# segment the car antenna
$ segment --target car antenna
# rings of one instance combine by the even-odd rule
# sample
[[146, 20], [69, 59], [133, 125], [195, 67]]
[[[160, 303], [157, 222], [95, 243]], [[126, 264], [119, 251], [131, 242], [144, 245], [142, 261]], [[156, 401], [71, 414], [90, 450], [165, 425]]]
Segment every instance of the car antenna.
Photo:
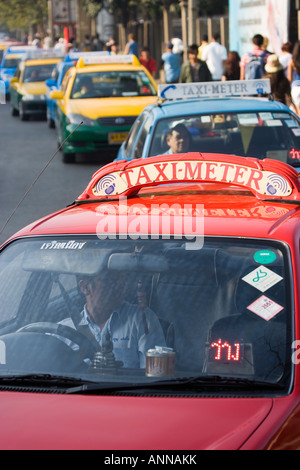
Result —
[[19, 202], [6, 221], [0, 232], [0, 236], [4, 230], [11, 219], [15, 213], [29, 193], [40, 177], [44, 172], [50, 164], [57, 154], [62, 148], [65, 143], [73, 134], [83, 123], [83, 121], [81, 121], [76, 127], [66, 138], [58, 147], [54, 153], [32, 183], [23, 196]]

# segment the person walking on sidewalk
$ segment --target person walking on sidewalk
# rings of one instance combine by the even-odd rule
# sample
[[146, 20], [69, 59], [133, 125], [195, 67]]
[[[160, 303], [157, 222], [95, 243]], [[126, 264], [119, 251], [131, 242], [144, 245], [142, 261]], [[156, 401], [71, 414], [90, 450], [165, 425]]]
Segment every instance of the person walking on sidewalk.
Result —
[[179, 82], [182, 83], [201, 82], [205, 82], [212, 81], [212, 76], [206, 63], [198, 58], [198, 44], [193, 44], [188, 47], [188, 60], [182, 64], [180, 73]]

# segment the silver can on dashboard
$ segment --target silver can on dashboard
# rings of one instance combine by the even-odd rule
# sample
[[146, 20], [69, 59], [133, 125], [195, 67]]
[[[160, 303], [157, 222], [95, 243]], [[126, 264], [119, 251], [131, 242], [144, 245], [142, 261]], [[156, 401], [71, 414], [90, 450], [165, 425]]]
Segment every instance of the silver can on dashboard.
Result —
[[170, 376], [174, 375], [175, 365], [175, 353], [172, 348], [171, 348], [157, 346], [153, 349], [149, 349], [146, 354], [146, 375], [151, 377], [158, 376]]

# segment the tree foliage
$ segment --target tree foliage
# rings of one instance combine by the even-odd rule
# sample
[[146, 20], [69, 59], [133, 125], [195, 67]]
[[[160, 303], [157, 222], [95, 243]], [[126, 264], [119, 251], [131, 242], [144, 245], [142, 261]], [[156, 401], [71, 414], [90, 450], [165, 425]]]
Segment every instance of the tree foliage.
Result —
[[[107, 8], [112, 13], [126, 12], [126, 15], [130, 17], [130, 13], [134, 11], [139, 11], [148, 12], [149, 16], [156, 16], [157, 12], [164, 7], [171, 8], [173, 11], [177, 8], [179, 12], [179, 6], [180, 0], [82, 0], [85, 8], [89, 16], [96, 16], [103, 7]], [[228, 6], [228, 0], [196, 0], [196, 6], [201, 16], [217, 15], [226, 13]]]
[[47, 0], [0, 0], [0, 26], [9, 29], [7, 30], [23, 29], [28, 30], [29, 26], [40, 24], [42, 25], [47, 19], [48, 8], [47, 7]]

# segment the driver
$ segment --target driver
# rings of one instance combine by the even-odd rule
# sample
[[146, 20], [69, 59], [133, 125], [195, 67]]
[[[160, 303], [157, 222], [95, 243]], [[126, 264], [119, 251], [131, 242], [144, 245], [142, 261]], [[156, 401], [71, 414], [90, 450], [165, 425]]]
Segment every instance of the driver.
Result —
[[73, 98], [78, 98], [91, 97], [94, 95], [95, 91], [93, 83], [91, 77], [87, 76], [85, 77], [83, 77], [80, 82], [80, 87], [79, 91], [75, 92], [73, 96]]
[[163, 155], [171, 154], [184, 153], [188, 152], [190, 143], [190, 139], [188, 130], [184, 124], [177, 124], [177, 125], [168, 130], [166, 134], [166, 143], [169, 148]]
[[89, 337], [100, 345], [104, 345], [108, 332], [113, 344], [113, 352], [117, 361], [122, 361], [124, 367], [133, 368], [145, 368], [147, 350], [159, 345], [165, 346], [165, 338], [158, 318], [150, 308], [146, 307], [141, 309], [138, 305], [134, 305], [124, 301], [126, 283], [125, 274], [106, 270], [94, 277], [78, 279], [78, 287], [85, 297], [86, 303], [77, 320], [73, 318], [68, 318], [59, 323], [72, 327]]

